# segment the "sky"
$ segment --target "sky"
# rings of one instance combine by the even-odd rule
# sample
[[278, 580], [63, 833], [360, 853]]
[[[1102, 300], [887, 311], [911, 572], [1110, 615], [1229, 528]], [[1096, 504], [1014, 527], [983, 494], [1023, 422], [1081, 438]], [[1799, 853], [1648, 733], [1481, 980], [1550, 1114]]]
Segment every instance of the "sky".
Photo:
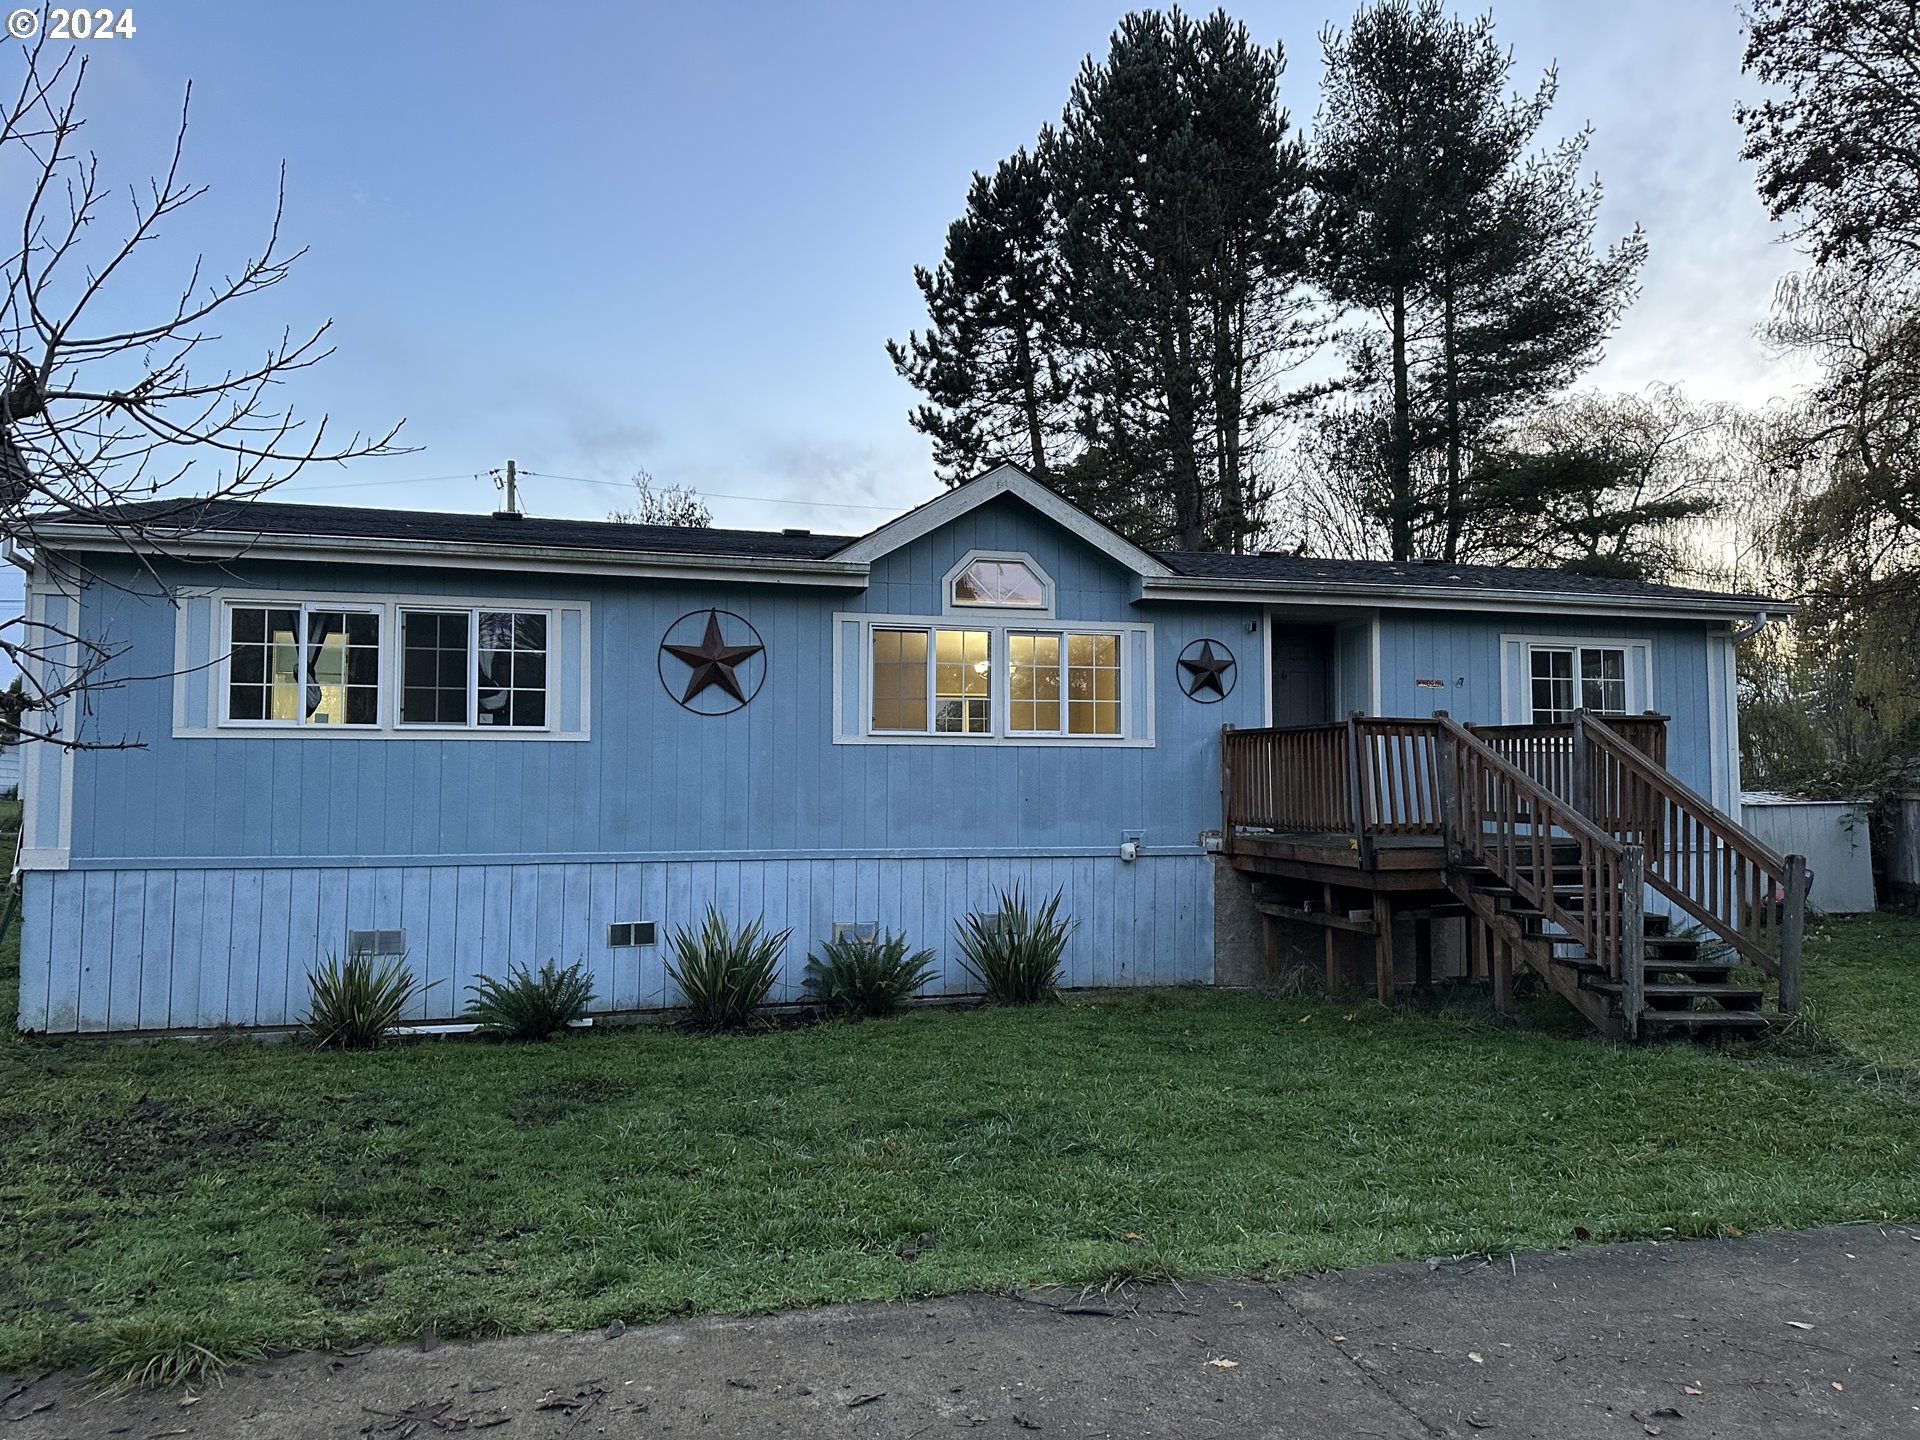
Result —
[[[132, 183], [163, 164], [185, 85], [193, 84], [185, 170], [211, 190], [162, 237], [147, 274], [177, 275], [201, 248], [222, 269], [256, 251], [284, 161], [287, 235], [308, 249], [292, 276], [223, 330], [241, 359], [280, 327], [332, 321], [335, 356], [288, 387], [298, 410], [373, 431], [400, 420], [413, 453], [306, 470], [277, 499], [474, 511], [498, 504], [485, 473], [516, 459], [529, 513], [593, 518], [622, 503], [636, 468], [707, 494], [718, 524], [860, 532], [936, 491], [928, 446], [905, 419], [915, 394], [892, 370], [883, 342], [925, 322], [911, 268], [934, 262], [969, 181], [1058, 117], [1082, 57], [1102, 51], [1123, 6], [1047, 0], [856, 4], [640, 3], [241, 3], [147, 0], [134, 6], [135, 36], [87, 44], [86, 137], [109, 177]], [[1590, 162], [1605, 186], [1602, 237], [1645, 226], [1651, 247], [1642, 290], [1591, 383], [1625, 389], [1673, 381], [1698, 398], [1762, 402], [1792, 384], [1754, 337], [1776, 279], [1795, 264], [1757, 201], [1731, 112], [1744, 95], [1738, 9], [1720, 0], [1619, 0], [1606, 6], [1511, 0], [1491, 12], [1523, 86], [1557, 63], [1561, 89], [1546, 134], [1593, 128]], [[1230, 7], [1260, 41], [1285, 46], [1284, 101], [1301, 126], [1315, 111], [1322, 27], [1348, 18], [1345, 6], [1242, 0]]]

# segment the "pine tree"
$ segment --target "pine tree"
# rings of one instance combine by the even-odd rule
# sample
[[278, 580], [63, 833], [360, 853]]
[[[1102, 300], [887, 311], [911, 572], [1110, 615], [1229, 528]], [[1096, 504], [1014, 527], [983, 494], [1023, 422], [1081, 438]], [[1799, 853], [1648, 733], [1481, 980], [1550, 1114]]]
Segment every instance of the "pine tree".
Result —
[[1598, 186], [1580, 183], [1585, 133], [1540, 156], [1528, 153], [1553, 101], [1557, 78], [1549, 71], [1530, 96], [1507, 93], [1513, 58], [1495, 43], [1490, 20], [1454, 21], [1435, 0], [1384, 0], [1359, 11], [1347, 32], [1325, 32], [1326, 76], [1312, 152], [1323, 242], [1316, 268], [1335, 303], [1374, 313], [1380, 328], [1350, 346], [1349, 386], [1384, 389], [1386, 396], [1383, 521], [1395, 559], [1423, 552], [1458, 560], [1467, 532], [1468, 478], [1477, 451], [1490, 444], [1501, 421], [1574, 379], [1593, 362], [1629, 299], [1646, 248], [1638, 230], [1601, 256], [1593, 245]]
[[999, 165], [991, 178], [975, 173], [963, 215], [949, 227], [942, 263], [934, 270], [915, 268], [915, 281], [927, 306], [930, 324], [925, 332], [911, 332], [906, 342], [889, 341], [887, 349], [897, 371], [927, 397], [911, 414], [911, 423], [933, 440], [936, 464], [949, 483], [957, 483], [998, 462], [1011, 459], [1037, 478], [1047, 480], [1072, 447], [1066, 359], [1062, 351], [1054, 216], [1049, 181], [1038, 158], [1023, 149]]
[[1262, 524], [1261, 452], [1284, 397], [1278, 380], [1314, 340], [1299, 282], [1304, 260], [1304, 153], [1277, 98], [1284, 53], [1254, 44], [1245, 26], [1218, 11], [1198, 21], [1177, 10], [1125, 16], [1104, 59], [1084, 62], [1061, 123], [1044, 150], [1061, 222], [1062, 275], [1079, 368], [1077, 390], [1085, 452], [1061, 480], [1074, 497], [1142, 540], [1186, 548], [1240, 549]]

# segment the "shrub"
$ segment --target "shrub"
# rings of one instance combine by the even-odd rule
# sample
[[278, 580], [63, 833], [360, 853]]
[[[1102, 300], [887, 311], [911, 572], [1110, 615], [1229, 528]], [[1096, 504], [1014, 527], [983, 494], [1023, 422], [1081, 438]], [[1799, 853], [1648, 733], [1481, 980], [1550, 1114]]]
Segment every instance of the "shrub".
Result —
[[309, 1009], [304, 1028], [321, 1048], [373, 1049], [402, 1021], [406, 1008], [422, 990], [402, 957], [388, 957], [376, 964], [376, 957], [364, 954], [351, 956], [343, 966], [333, 955], [310, 977]]
[[982, 985], [989, 1000], [1003, 1004], [1033, 1004], [1057, 999], [1064, 948], [1078, 923], [1058, 916], [1063, 893], [1057, 891], [1045, 904], [1030, 912], [1019, 884], [1001, 894], [998, 914], [971, 914], [956, 925], [963, 967]]
[[848, 934], [823, 942], [821, 958], [809, 955], [803, 981], [807, 994], [829, 1014], [877, 1017], [893, 1013], [928, 980], [936, 959], [931, 949], [908, 953], [905, 935], [889, 932], [881, 936]]
[[464, 1014], [484, 1032], [515, 1040], [545, 1040], [585, 1015], [594, 998], [591, 978], [583, 965], [577, 963], [561, 970], [551, 958], [536, 974], [516, 965], [503, 982], [482, 974], [467, 988], [473, 996]]
[[682, 992], [690, 1021], [697, 1027], [711, 1030], [744, 1028], [770, 991], [790, 930], [766, 935], [758, 918], [735, 932], [716, 908], [709, 905], [703, 925], [697, 933], [680, 927], [670, 936], [674, 957], [666, 962], [666, 972]]

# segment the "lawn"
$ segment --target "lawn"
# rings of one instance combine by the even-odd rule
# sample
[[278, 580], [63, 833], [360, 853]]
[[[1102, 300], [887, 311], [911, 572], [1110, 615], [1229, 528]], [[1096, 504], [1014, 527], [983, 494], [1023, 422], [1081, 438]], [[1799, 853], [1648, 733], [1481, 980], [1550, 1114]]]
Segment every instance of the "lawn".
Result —
[[[243, 1041], [133, 1045], [0, 1039], [0, 1372], [62, 1364], [126, 1366], [190, 1337], [219, 1352], [599, 1325], [609, 1321], [1061, 1281], [1094, 1284], [1141, 1275], [1287, 1271], [1410, 1256], [1920, 1216], [1920, 1105], [1831, 1061], [1847, 1045], [1883, 1069], [1912, 1059], [1920, 1004], [1920, 923], [1880, 918], [1825, 927], [1810, 950], [1809, 989], [1830, 1038], [1811, 1060], [1789, 1045], [1720, 1052], [1679, 1043], [1626, 1050], [1559, 1029], [1497, 1029], [1478, 1017], [1195, 990], [1089, 997], [1044, 1010], [927, 1011], [880, 1022], [711, 1039], [652, 1029], [579, 1033], [543, 1047], [442, 1040], [357, 1056]], [[11, 976], [0, 959], [0, 1013], [11, 1014]]]

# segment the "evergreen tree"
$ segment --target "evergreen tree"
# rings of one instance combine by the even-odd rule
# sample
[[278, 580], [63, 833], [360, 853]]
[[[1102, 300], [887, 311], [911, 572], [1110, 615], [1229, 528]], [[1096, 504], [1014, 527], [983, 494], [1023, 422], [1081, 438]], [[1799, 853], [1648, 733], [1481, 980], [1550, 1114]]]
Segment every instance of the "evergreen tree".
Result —
[[1262, 525], [1261, 456], [1284, 398], [1279, 379], [1313, 343], [1300, 281], [1304, 263], [1304, 153], [1277, 98], [1284, 52], [1254, 44], [1245, 26], [1218, 11], [1198, 21], [1177, 9], [1125, 16], [1104, 59], [1084, 62], [1060, 125], [1044, 149], [1062, 225], [1062, 271], [1078, 371], [1079, 423], [1086, 449], [1062, 481], [1075, 498], [1144, 541], [1186, 548], [1240, 549]]
[[1049, 180], [1038, 158], [1023, 149], [999, 165], [991, 178], [974, 174], [963, 215], [949, 227], [943, 259], [937, 269], [915, 268], [915, 281], [928, 308], [929, 327], [887, 347], [896, 370], [927, 397], [910, 416], [913, 425], [932, 439], [936, 464], [950, 484], [960, 482], [1003, 460], [1013, 460], [1039, 479], [1049, 479], [1072, 445], [1067, 363], [1061, 348], [1056, 230]]
[[1691, 523], [1718, 512], [1735, 461], [1729, 454], [1734, 417], [1722, 407], [1696, 405], [1668, 386], [1638, 395], [1580, 394], [1544, 406], [1502, 433], [1497, 444], [1481, 454], [1465, 488], [1471, 517], [1462, 548], [1476, 560], [1563, 568], [1573, 572], [1642, 580], [1681, 580], [1698, 565]]
[[1528, 153], [1554, 99], [1556, 77], [1549, 71], [1531, 95], [1509, 95], [1512, 55], [1496, 46], [1489, 20], [1454, 21], [1435, 0], [1383, 0], [1360, 10], [1347, 31], [1324, 34], [1327, 70], [1313, 156], [1323, 238], [1317, 269], [1335, 303], [1373, 313], [1380, 328], [1350, 345], [1349, 386], [1385, 390], [1382, 519], [1395, 559], [1423, 552], [1458, 560], [1467, 532], [1469, 472], [1502, 420], [1569, 382], [1593, 361], [1631, 296], [1645, 245], [1638, 231], [1601, 256], [1592, 243], [1599, 188], [1580, 181], [1584, 133], [1541, 156]]

